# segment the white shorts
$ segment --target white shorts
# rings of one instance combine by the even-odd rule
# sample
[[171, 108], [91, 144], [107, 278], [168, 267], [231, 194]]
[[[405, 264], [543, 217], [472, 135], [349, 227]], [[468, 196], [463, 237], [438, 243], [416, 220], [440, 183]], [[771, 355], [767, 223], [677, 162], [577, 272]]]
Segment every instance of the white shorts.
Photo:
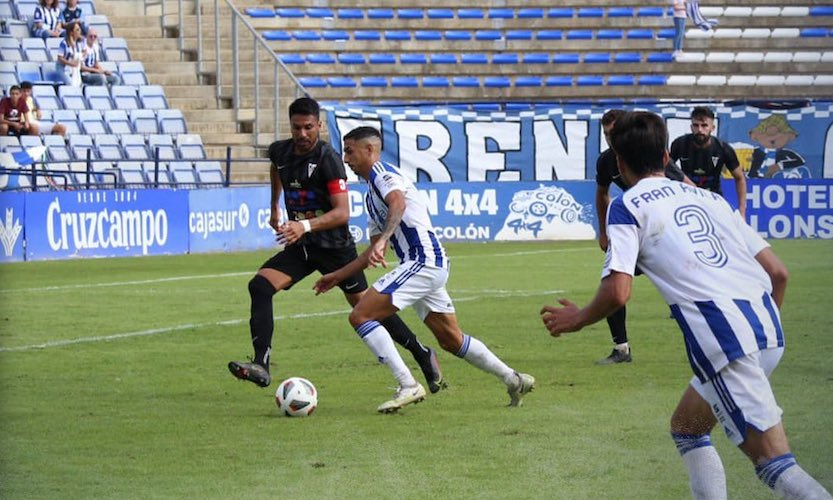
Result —
[[30, 123], [39, 127], [39, 133], [41, 134], [48, 135], [52, 134], [55, 124], [50, 122], [42, 122], [38, 120], [30, 120]]
[[415, 311], [422, 321], [430, 312], [445, 313], [454, 313], [455, 309], [445, 287], [448, 277], [448, 269], [429, 267], [417, 262], [407, 261], [383, 276], [372, 285], [379, 293], [391, 295], [393, 305], [402, 310], [412, 305]]
[[695, 376], [689, 384], [709, 403], [715, 416], [722, 425], [727, 436], [736, 446], [746, 441], [746, 429], [750, 427], [762, 433], [781, 422], [782, 409], [777, 405], [768, 377], [777, 366], [785, 350], [781, 347], [756, 352], [735, 360], [725, 367], [710, 381], [703, 383]]

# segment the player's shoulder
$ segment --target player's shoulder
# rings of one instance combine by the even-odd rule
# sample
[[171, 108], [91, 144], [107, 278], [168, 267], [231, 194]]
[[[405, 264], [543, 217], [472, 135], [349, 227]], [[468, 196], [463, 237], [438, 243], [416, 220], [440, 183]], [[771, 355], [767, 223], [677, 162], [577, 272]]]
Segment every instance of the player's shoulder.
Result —
[[268, 156], [273, 163], [278, 162], [282, 162], [286, 157], [290, 150], [291, 146], [291, 139], [287, 139], [285, 140], [279, 140], [272, 143], [269, 147], [268, 152]]

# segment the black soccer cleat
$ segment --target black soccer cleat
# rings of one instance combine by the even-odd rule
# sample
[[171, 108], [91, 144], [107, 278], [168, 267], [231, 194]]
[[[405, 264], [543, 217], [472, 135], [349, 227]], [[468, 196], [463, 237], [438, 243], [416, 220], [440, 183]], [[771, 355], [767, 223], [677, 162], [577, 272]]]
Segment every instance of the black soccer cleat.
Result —
[[595, 362], [600, 365], [606, 365], [622, 363], [628, 363], [632, 362], [632, 358], [630, 348], [626, 353], [618, 349], [614, 348], [610, 355]]
[[256, 363], [250, 362], [244, 362], [232, 361], [228, 363], [228, 370], [238, 379], [252, 382], [260, 387], [266, 387], [270, 385], [271, 381], [271, 376], [266, 368]]
[[429, 354], [420, 361], [419, 362], [420, 367], [426, 379], [429, 391], [433, 394], [447, 387], [447, 386], [437, 360], [436, 352], [432, 349], [428, 348]]

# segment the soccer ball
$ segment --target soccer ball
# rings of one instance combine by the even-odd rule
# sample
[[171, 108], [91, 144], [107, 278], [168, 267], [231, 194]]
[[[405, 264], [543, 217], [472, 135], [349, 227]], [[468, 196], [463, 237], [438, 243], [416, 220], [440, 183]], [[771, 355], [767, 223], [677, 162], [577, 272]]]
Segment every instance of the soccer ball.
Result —
[[309, 380], [299, 377], [292, 377], [283, 381], [278, 387], [275, 395], [276, 403], [280, 411], [287, 416], [298, 417], [308, 416], [312, 414], [317, 406], [317, 391], [315, 387]]

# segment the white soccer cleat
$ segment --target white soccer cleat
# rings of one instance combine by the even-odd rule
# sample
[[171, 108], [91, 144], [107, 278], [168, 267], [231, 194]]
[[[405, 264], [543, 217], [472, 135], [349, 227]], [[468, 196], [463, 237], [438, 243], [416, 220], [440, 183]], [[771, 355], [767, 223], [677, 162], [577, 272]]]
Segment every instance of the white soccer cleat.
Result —
[[381, 413], [393, 413], [406, 406], [413, 403], [418, 403], [424, 400], [426, 395], [426, 390], [421, 384], [417, 383], [415, 386], [407, 387], [399, 387], [394, 395], [394, 398], [384, 403], [378, 407], [377, 411]]
[[528, 374], [514, 372], [517, 377], [517, 382], [508, 385], [508, 393], [510, 397], [509, 407], [516, 407], [522, 405], [524, 395], [534, 390], [535, 378]]

